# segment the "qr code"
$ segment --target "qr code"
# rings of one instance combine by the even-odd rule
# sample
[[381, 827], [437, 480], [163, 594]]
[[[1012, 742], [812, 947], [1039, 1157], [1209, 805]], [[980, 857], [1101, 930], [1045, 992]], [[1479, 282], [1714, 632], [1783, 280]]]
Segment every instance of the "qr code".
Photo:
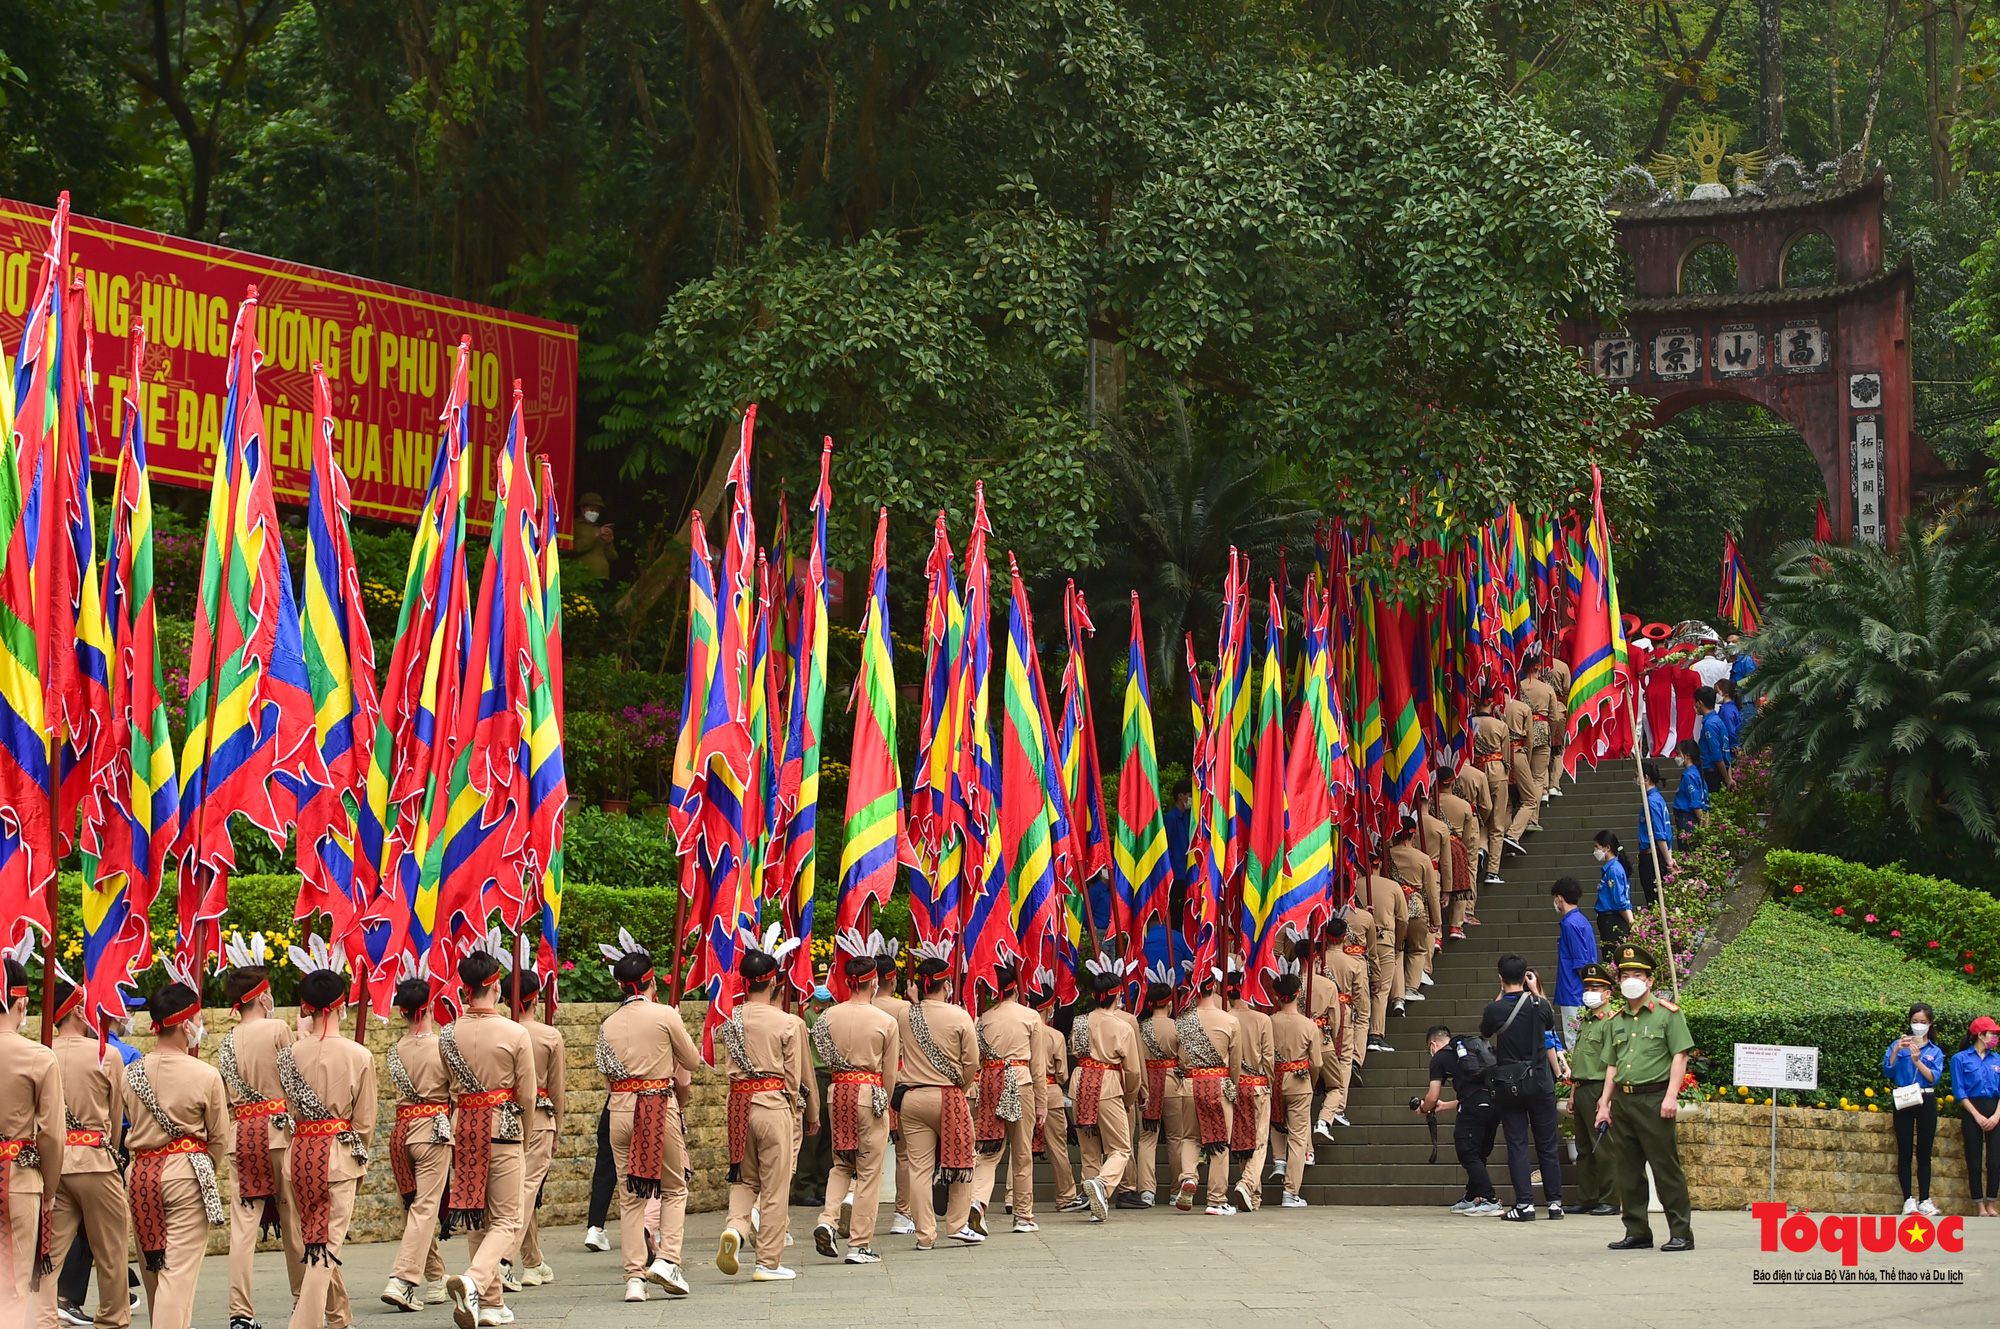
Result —
[[1787, 1052], [1785, 1056], [1784, 1080], [1788, 1083], [1810, 1082], [1816, 1080], [1817, 1060], [1816, 1054], [1796, 1053]]

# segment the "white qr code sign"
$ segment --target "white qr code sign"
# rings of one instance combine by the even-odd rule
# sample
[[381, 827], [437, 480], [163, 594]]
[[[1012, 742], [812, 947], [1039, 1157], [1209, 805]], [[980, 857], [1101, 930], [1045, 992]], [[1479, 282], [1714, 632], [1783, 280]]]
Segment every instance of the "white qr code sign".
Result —
[[1817, 1090], [1819, 1048], [1813, 1047], [1736, 1043], [1734, 1047], [1734, 1083], [1741, 1086], [1796, 1090]]

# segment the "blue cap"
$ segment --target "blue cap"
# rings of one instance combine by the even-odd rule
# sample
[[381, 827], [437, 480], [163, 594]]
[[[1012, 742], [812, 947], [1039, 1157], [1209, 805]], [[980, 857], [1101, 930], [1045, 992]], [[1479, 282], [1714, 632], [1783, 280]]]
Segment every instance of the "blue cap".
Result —
[[826, 985], [817, 986], [813, 993], [813, 1000], [830, 1003], [835, 1000], [834, 996]]
[[125, 1005], [128, 1011], [146, 1010], [146, 999], [130, 986], [120, 984], [119, 989]]

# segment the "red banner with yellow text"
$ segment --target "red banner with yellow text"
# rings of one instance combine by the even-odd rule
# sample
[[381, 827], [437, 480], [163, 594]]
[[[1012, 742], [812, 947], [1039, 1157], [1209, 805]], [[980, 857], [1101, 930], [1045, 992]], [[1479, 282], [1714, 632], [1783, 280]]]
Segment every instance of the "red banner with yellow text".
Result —
[[[206, 489], [212, 479], [226, 394], [228, 341], [234, 312], [250, 287], [258, 288], [258, 338], [266, 359], [259, 378], [279, 502], [305, 503], [311, 462], [312, 365], [321, 361], [331, 381], [338, 432], [336, 454], [349, 482], [355, 514], [409, 524], [421, 510], [458, 340], [469, 335], [475, 483], [467, 516], [484, 525], [495, 501], [492, 454], [504, 444], [512, 379], [521, 379], [530, 450], [550, 460], [565, 532], [570, 520], [576, 420], [577, 332], [574, 326], [78, 215], [72, 219], [72, 271], [83, 279], [94, 323], [94, 464], [106, 472], [116, 467], [132, 323], [143, 318], [148, 336], [144, 393], [150, 476], [169, 483]], [[0, 345], [10, 357], [18, 351], [52, 211], [0, 198]]]

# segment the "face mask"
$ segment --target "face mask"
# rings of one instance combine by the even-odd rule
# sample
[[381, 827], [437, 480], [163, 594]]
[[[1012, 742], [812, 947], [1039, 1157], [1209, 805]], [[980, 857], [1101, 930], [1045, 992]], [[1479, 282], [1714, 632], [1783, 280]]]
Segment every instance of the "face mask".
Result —
[[1583, 995], [1583, 1004], [1588, 1008], [1595, 1009], [1602, 1006], [1605, 998], [1602, 992], [1588, 988]]
[[1927, 1023], [1913, 1022], [1910, 1027], [1913, 1035], [1920, 1039], [1926, 1037], [1930, 1027]]
[[1647, 980], [1637, 977], [1627, 977], [1621, 981], [1620, 991], [1627, 1000], [1640, 1000], [1645, 994], [1648, 987]]
[[589, 524], [598, 524], [600, 515], [601, 515], [597, 510], [586, 510], [581, 514], [585, 522]]
[[1610, 856], [1608, 851], [1602, 847], [1598, 847], [1593, 851], [1595, 859], [1600, 863], [1608, 862]]
[[205, 1036], [205, 1026], [199, 1021], [186, 1026], [186, 1040], [188, 1048], [191, 1053], [197, 1049]]

